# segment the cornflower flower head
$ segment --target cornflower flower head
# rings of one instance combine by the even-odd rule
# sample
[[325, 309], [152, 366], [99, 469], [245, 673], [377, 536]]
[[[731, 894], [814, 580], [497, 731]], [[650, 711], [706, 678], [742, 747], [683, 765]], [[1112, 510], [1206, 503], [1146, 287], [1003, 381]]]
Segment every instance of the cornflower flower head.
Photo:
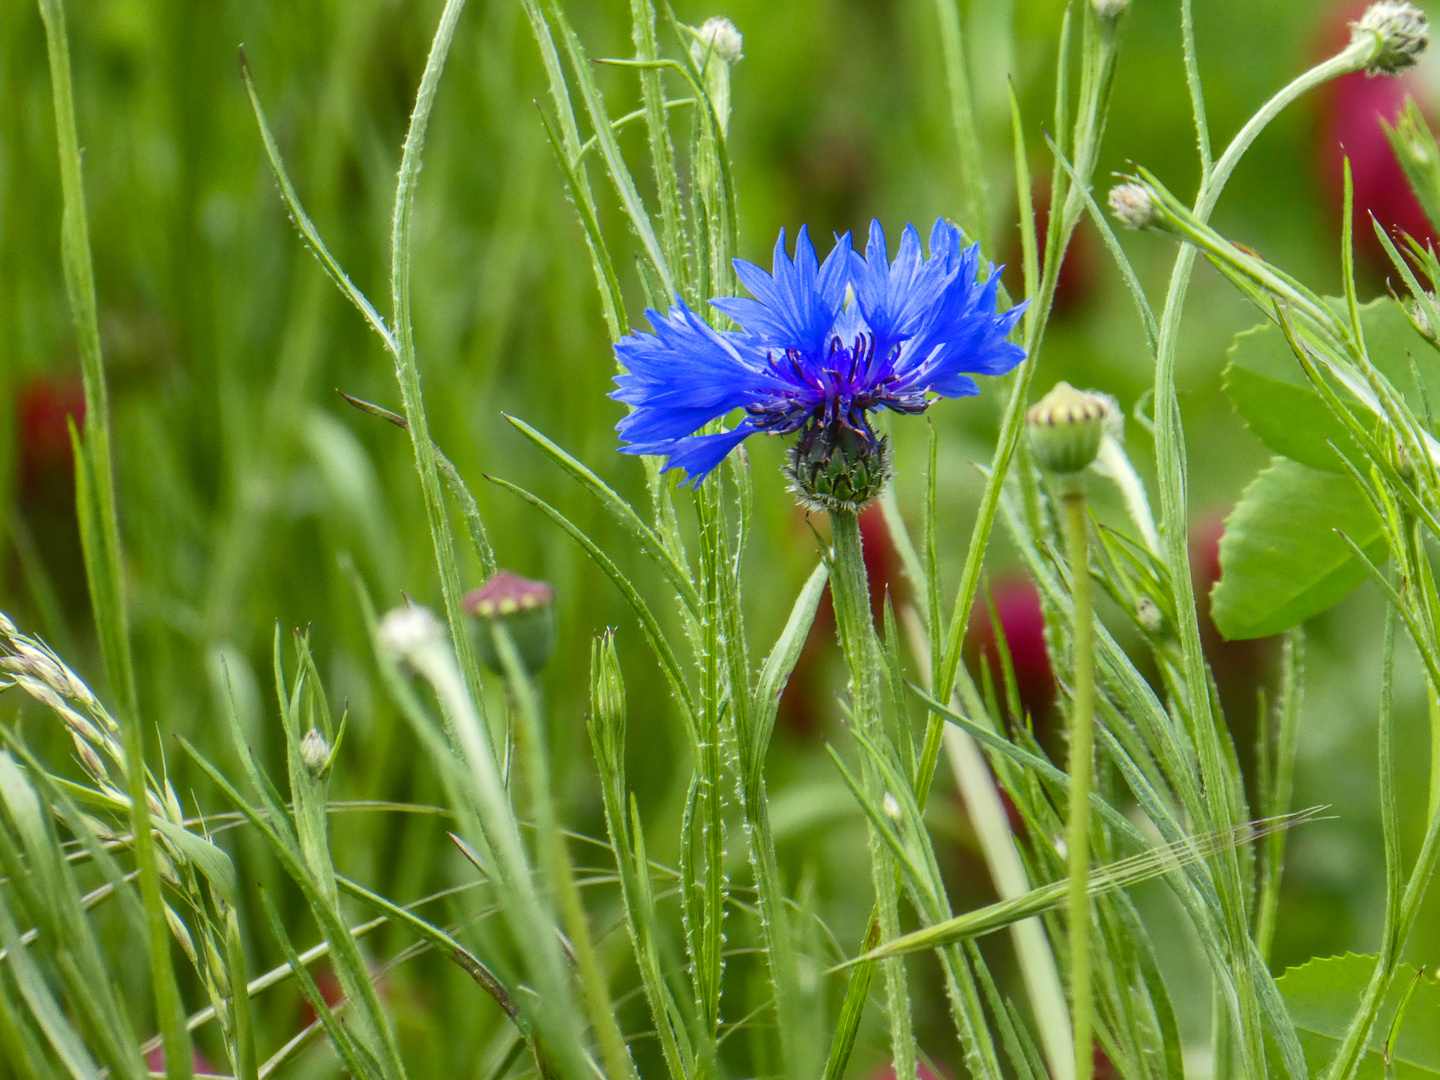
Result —
[[[735, 272], [752, 297], [716, 298], [710, 304], [741, 328], [717, 331], [681, 301], [665, 317], [652, 310], [646, 313], [654, 332], [630, 334], [614, 346], [624, 369], [611, 396], [633, 408], [617, 427], [626, 453], [662, 455], [697, 487], [732, 449], [753, 433], [796, 436], [785, 468], [800, 503], [810, 509], [856, 511], [880, 493], [892, 472], [889, 444], [873, 428], [872, 413], [879, 409], [918, 415], [939, 397], [957, 398], [979, 393], [973, 374], [1001, 375], [1024, 358], [1024, 349], [1005, 340], [1027, 304], [997, 312], [998, 269], [988, 266], [982, 279], [978, 245], [965, 246], [959, 229], [942, 220], [936, 222], [925, 258], [917, 231], [908, 225], [893, 263], [879, 222], [872, 223], [864, 257], [854, 251], [848, 234], [839, 238], [822, 265], [803, 226], [790, 258], [782, 231], [775, 247], [772, 273], [737, 258]], [[745, 416], [729, 430], [699, 432], [739, 408]]]

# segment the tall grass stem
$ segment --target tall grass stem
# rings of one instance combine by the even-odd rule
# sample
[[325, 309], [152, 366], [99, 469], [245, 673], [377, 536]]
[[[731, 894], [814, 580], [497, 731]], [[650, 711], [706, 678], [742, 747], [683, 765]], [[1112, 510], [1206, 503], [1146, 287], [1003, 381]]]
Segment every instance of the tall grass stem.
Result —
[[189, 1080], [194, 1068], [183, 1008], [171, 960], [169, 927], [156, 861], [146, 784], [144, 726], [140, 715], [128, 626], [121, 541], [115, 499], [107, 388], [100, 341], [94, 275], [73, 96], [73, 85], [63, 0], [40, 0], [39, 7], [45, 30], [55, 119], [63, 207], [61, 249], [64, 279], [79, 348], [86, 407], [83, 443], [76, 454], [77, 496], [84, 560], [102, 655], [124, 727], [127, 784], [134, 849], [146, 919], [148, 955], [157, 1022], [164, 1037], [166, 1068], [170, 1080]]

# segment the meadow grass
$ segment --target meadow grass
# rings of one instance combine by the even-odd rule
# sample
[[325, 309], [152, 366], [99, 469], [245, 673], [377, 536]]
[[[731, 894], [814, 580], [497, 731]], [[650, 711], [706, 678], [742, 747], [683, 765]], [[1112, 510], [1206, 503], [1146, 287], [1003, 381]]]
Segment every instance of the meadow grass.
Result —
[[[18, 592], [0, 619], [0, 665], [10, 701], [0, 735], [0, 1074], [28, 1077], [342, 1075], [387, 1080], [459, 1070], [491, 1077], [845, 1077], [884, 1067], [990, 1078], [1440, 1076], [1440, 991], [1425, 970], [1427, 888], [1440, 852], [1440, 604], [1429, 553], [1440, 532], [1440, 447], [1428, 399], [1440, 264], [1421, 240], [1375, 229], [1398, 298], [1361, 306], [1348, 166], [1334, 283], [1234, 242], [1210, 221], [1242, 163], [1306, 97], [1343, 76], [1413, 63], [1424, 19], [1407, 5], [1378, 3], [1348, 41], [1274, 82], [1217, 156], [1192, 8], [1181, 0], [1169, 49], [1193, 136], [1191, 203], [1167, 189], [1173, 156], [1142, 157], [1107, 200], [1103, 164], [1126, 116], [1125, 63], [1147, 72], [1162, 38], [1123, 3], [1083, 3], [1039, 14], [937, 1], [905, 7], [906, 39], [924, 55], [914, 123], [942, 129], [947, 176], [927, 194], [992, 263], [1017, 255], [1000, 306], [1029, 301], [1013, 335], [1025, 358], [973, 401], [880, 421], [901, 471], [872, 510], [797, 511], [770, 438], [731, 453], [705, 482], [679, 487], [660, 458], [616, 455], [613, 347], [677, 302], [728, 328], [708, 299], [741, 292], [733, 259], [763, 249], [777, 198], [754, 154], [738, 35], [650, 0], [614, 5], [448, 0], [421, 18], [379, 0], [253, 12], [238, 66], [197, 9], [79, 11], [41, 0], [36, 21], [1, 12], [13, 122], [7, 122], [6, 314], [19, 372], [73, 338], [85, 408], [58, 460], [25, 459], [9, 498]], [[1304, 694], [1331, 705], [1372, 656], [1378, 669], [1373, 807], [1384, 879], [1362, 927], [1301, 955], [1287, 937], [1286, 832], [1322, 829], [1304, 799], [1352, 768], [1341, 745], [1300, 784]], [[1228, 580], [1202, 608], [1187, 523], [1202, 470], [1182, 405], [1188, 335], [1217, 343], [1263, 319], [1285, 370], [1230, 397], [1275, 460], [1244, 494], [1219, 552]], [[1044, 612], [1044, 649], [1067, 739], [1029, 713], [999, 614], [993, 666], [967, 658], [994, 569], [1019, 565]], [[1059, 477], [1025, 420], [1041, 367], [1136, 401], [1133, 440], [1113, 399], [1084, 481]], [[1105, 251], [1111, 302], [1091, 327], [1119, 326], [1148, 383], [1143, 392], [1085, 357], [1062, 311], [1067, 250]], [[1286, 630], [1273, 700], [1236, 718], [1207, 630], [1216, 624]], [[466, 591], [505, 566], [548, 577], [543, 619], [477, 617]], [[1324, 612], [1361, 579], [1383, 626], [1372, 648], [1326, 646]], [[1413, 105], [1391, 136], [1421, 203], [1440, 186], [1440, 154]], [[741, 18], [746, 50], [764, 53], [809, 11]], [[1198, 254], [1219, 272], [1194, 288], [1225, 299], [1233, 326], [1186, 302]], [[1278, 468], [1314, 497], [1302, 522], [1264, 479]], [[796, 692], [821, 700], [824, 746], [793, 719]], [[860, 45], [795, 45], [826, 73]], [[881, 205], [816, 209], [857, 234]], [[163, 35], [162, 63], [137, 67], [146, 33]], [[1293, 545], [1287, 568], [1263, 562], [1279, 533]], [[818, 683], [804, 668], [832, 636]]]

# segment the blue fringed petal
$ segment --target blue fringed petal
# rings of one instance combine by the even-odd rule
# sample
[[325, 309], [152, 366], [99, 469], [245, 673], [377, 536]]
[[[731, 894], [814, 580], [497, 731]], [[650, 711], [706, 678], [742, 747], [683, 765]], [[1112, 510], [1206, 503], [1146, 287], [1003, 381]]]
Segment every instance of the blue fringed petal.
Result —
[[733, 261], [738, 278], [755, 299], [739, 297], [713, 299], [711, 304], [744, 328], [746, 336], [758, 349], [797, 350], [806, 354], [819, 353], [827, 342], [835, 319], [843, 307], [849, 278], [850, 241], [848, 234], [840, 239], [823, 264], [819, 264], [806, 227], [802, 226], [797, 237], [793, 262], [786, 252], [783, 228], [774, 249], [772, 274], [741, 258]]

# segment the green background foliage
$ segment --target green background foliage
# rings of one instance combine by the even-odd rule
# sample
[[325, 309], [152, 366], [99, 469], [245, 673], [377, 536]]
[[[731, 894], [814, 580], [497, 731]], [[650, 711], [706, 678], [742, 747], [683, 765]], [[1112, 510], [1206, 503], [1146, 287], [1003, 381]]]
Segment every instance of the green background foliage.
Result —
[[[275, 630], [305, 629], [331, 703], [348, 709], [347, 736], [331, 782], [333, 799], [441, 803], [442, 789], [376, 675], [348, 566], [385, 608], [407, 596], [441, 607], [422, 499], [404, 433], [346, 405], [335, 390], [399, 409], [390, 359], [298, 241], [276, 190], [238, 71], [241, 42], [300, 196], [333, 251], [368, 295], [385, 295], [388, 218], [401, 143], [440, 3], [390, 0], [95, 0], [71, 5], [70, 39], [113, 428], [141, 713], [161, 741], [185, 810], [220, 805], [214, 782], [178, 750], [178, 735], [236, 776], [241, 764], [221, 719], [227, 674], [239, 726], [272, 776], [284, 772], [285, 733], [276, 721], [270, 661]], [[432, 434], [476, 493], [501, 565], [556, 585], [558, 649], [542, 680], [561, 818], [583, 834], [603, 835], [602, 795], [583, 735], [591, 636], [613, 625], [630, 692], [628, 776], [656, 837], [673, 836], [685, 804], [684, 733], [619, 593], [539, 511], [481, 478], [493, 473], [539, 494], [596, 539], [652, 597], [669, 589], [618, 525], [501, 415], [514, 414], [547, 434], [630, 500], [644, 499], [642, 467], [615, 452], [612, 359], [580, 232], [533, 103], [547, 94], [534, 42], [515, 0], [473, 0], [460, 26], [432, 123], [414, 223], [414, 323]], [[764, 262], [778, 228], [861, 233], [874, 215], [890, 229], [954, 212], [959, 171], [932, 4], [921, 0], [739, 0], [715, 12], [684, 3], [681, 19], [727, 14], [745, 34], [745, 60], [735, 69], [731, 136], [745, 256]], [[34, 6], [0, 2], [0, 393], [0, 608], [56, 646], [96, 687], [103, 687], [65, 467], [26, 482], [17, 409], [35, 379], [71, 380], [79, 368], [61, 271], [54, 126], [42, 27]], [[1364, 589], [1313, 623], [1296, 804], [1331, 803], [1334, 817], [1295, 833], [1277, 933], [1274, 969], [1348, 949], [1373, 951], [1384, 896], [1371, 765], [1382, 608]], [[773, 825], [790, 879], [824, 900], [848, 948], [869, 918], [861, 819], [821, 745], [839, 729], [840, 657], [830, 646], [814, 690], [820, 733], [780, 727], [770, 762]], [[1249, 154], [1215, 216], [1218, 227], [1328, 294], [1340, 291], [1337, 215], [1317, 179], [1315, 102], [1288, 111]], [[1192, 289], [1178, 367], [1196, 529], [1230, 507], [1273, 450], [1245, 428], [1221, 388], [1231, 338], [1256, 322], [1253, 310], [1219, 275], [1202, 266]], [[1060, 3], [976, 0], [963, 8], [995, 221], [1015, 220], [1006, 78], [1018, 91], [1038, 175]], [[1134, 0], [1098, 177], [1138, 159], [1187, 194], [1197, 180], [1175, 5]], [[1312, 3], [1207, 2], [1196, 25], [1213, 130], [1222, 139], [1331, 41]], [[1051, 325], [1037, 387], [1061, 377], [1114, 394], [1128, 410], [1152, 383], [1149, 353], [1118, 276], [1087, 222], [1075, 258], [1088, 290]], [[495, 1050], [500, 1013], [454, 968], [429, 956], [387, 974], [382, 984], [414, 1075], [438, 1075]], [[330, 820], [340, 871], [388, 896], [409, 899], [449, 886], [463, 864], [438, 817], [358, 808]], [[774, 641], [817, 554], [817, 542], [782, 487], [779, 439], [749, 443], [756, 485], [746, 599], [756, 642]], [[1003, 399], [993, 394], [935, 408], [943, 575], [956, 579]], [[956, 908], [993, 900], [970, 826], [947, 796], [928, 808]], [[269, 866], [255, 837], [238, 829], [231, 844], [244, 883], [263, 886], [301, 946], [313, 935], [298, 892]], [[570, 12], [593, 57], [630, 55], [627, 5], [606, 0]], [[895, 427], [899, 507], [919, 522], [928, 431], [917, 423]], [[1274, 643], [1217, 646], [1222, 694], [1252, 694], [1274, 666]], [[0, 715], [54, 766], [69, 746], [45, 715], [6, 696]], [[1423, 755], [1399, 756], [1402, 842], [1413, 850], [1426, 803]], [[1398, 738], [1424, 739], [1421, 675], [1408, 653], [1400, 662]], [[601, 207], [628, 297], [639, 297], [633, 240], [608, 198]], [[1138, 234], [1124, 244], [1148, 286], [1174, 254], [1173, 240]], [[257, 905], [243, 929], [255, 971], [283, 962]], [[299, 994], [286, 988], [255, 1004], [273, 1029], [300, 1025]], [[615, 115], [640, 106], [631, 72], [596, 71]], [[987, 240], [1018, 293], [1020, 247], [1008, 224]], [[1197, 964], [1192, 941], [1157, 934], [1166, 970], [1179, 976]], [[1202, 1028], [1208, 996], [1173, 978], [1182, 1023]], [[1411, 949], [1421, 959], [1440, 953], [1440, 919], [1421, 919]], [[947, 1025], [943, 1002], [917, 998], [921, 1042]], [[1132, 419], [1128, 445], [1148, 481], [1151, 435]], [[392, 956], [410, 939], [390, 926], [374, 932], [374, 955]], [[1140, 890], [1147, 916], [1174, 920], [1167, 898]], [[1248, 746], [1255, 711], [1242, 699], [1231, 720]], [[995, 48], [997, 25], [1016, 19], [1013, 56]], [[473, 588], [482, 568], [467, 550], [460, 575]], [[1364, 297], [1381, 293], [1381, 274], [1362, 269]], [[1098, 513], [1119, 519], [1119, 501], [1102, 492]], [[144, 972], [119, 971], [135, 1002]], [[637, 154], [645, 136], [637, 124], [620, 137]], [[1015, 561], [1000, 542], [991, 560], [997, 573]]]

